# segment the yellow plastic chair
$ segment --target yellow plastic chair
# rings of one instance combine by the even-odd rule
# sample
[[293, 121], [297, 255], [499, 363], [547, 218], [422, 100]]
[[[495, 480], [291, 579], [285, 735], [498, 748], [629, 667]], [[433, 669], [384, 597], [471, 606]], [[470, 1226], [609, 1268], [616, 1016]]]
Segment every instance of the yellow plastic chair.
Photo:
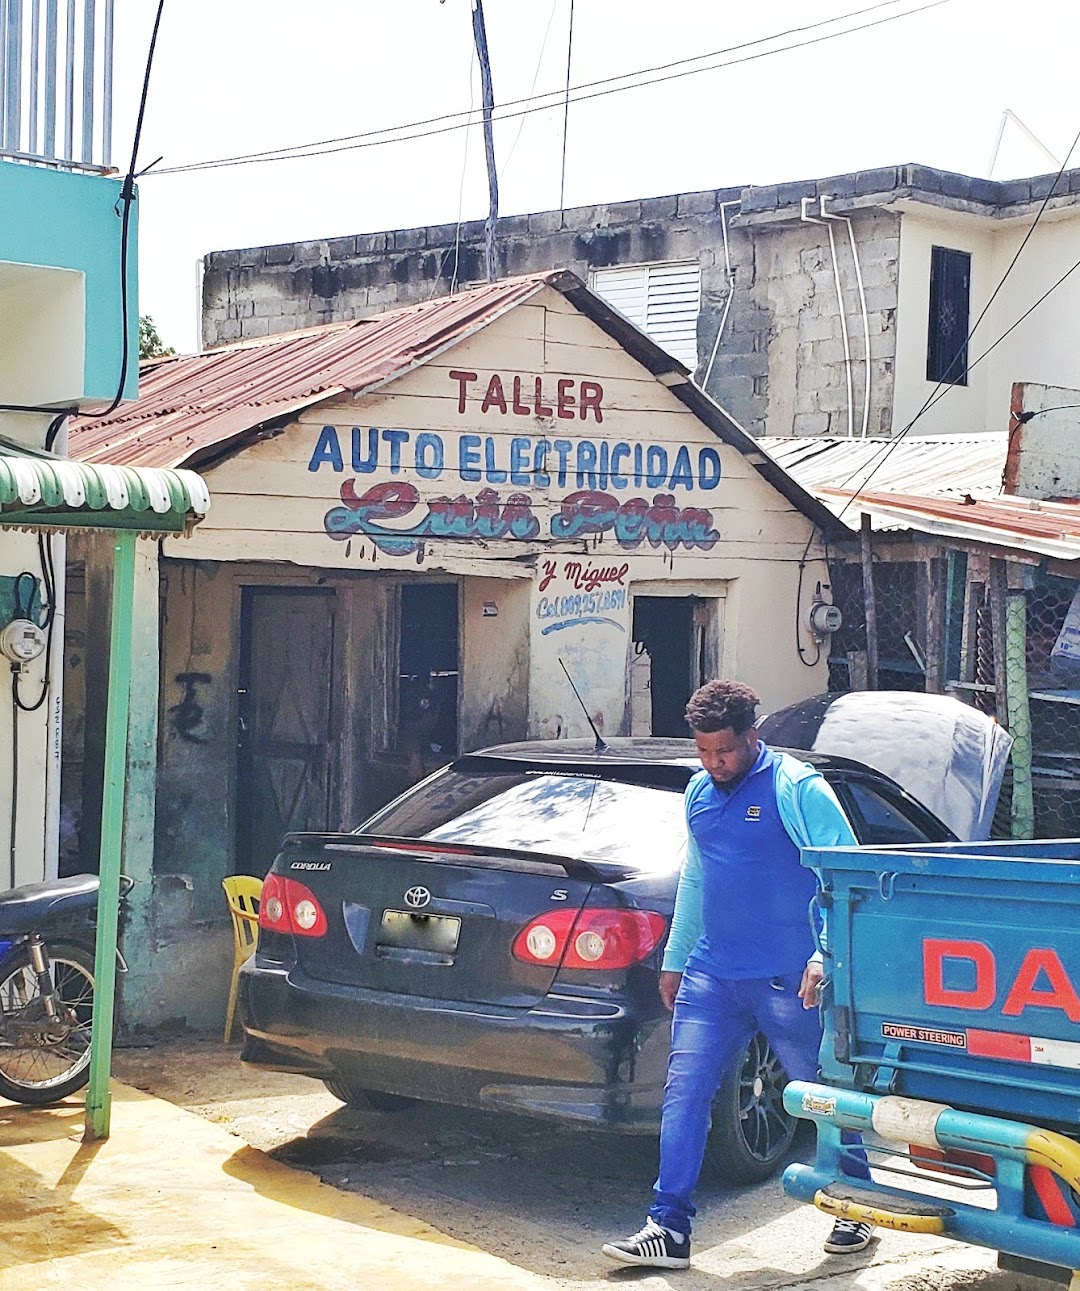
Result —
[[224, 1033], [224, 1043], [230, 1043], [238, 994], [238, 979], [240, 968], [256, 949], [258, 928], [258, 904], [261, 898], [263, 880], [247, 875], [234, 875], [221, 880], [232, 921], [234, 944], [234, 958]]

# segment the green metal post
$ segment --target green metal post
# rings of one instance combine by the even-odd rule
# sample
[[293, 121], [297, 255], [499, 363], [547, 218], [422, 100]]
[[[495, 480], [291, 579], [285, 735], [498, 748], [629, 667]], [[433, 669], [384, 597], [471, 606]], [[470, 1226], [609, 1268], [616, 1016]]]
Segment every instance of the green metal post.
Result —
[[116, 979], [116, 956], [131, 677], [132, 631], [136, 533], [120, 532], [115, 540], [111, 617], [108, 696], [106, 714], [105, 751], [95, 969], [95, 1000], [92, 1032], [90, 1077], [86, 1101], [84, 1141], [101, 1140], [109, 1137], [111, 1110], [110, 1076]]
[[1013, 770], [1011, 816], [1011, 832], [1014, 839], [1032, 839], [1034, 835], [1034, 815], [1032, 773], [1032, 736], [1026, 658], [1026, 592], [1010, 588], [1006, 595], [1005, 622], [1008, 729], [1014, 740], [1011, 752]]

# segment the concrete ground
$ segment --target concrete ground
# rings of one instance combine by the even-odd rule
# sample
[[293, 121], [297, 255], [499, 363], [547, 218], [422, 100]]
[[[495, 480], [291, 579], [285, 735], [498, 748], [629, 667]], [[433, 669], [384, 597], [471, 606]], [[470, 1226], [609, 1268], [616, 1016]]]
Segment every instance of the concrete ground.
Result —
[[1046, 1291], [1049, 1284], [996, 1271], [993, 1253], [930, 1238], [883, 1233], [861, 1257], [827, 1257], [819, 1249], [829, 1221], [784, 1197], [777, 1182], [735, 1192], [704, 1186], [691, 1270], [677, 1273], [619, 1269], [598, 1254], [603, 1240], [639, 1227], [656, 1163], [654, 1142], [579, 1132], [524, 1119], [419, 1105], [391, 1113], [346, 1108], [313, 1081], [243, 1068], [216, 1037], [188, 1035], [126, 1047], [116, 1054], [115, 1072], [130, 1088], [118, 1092], [112, 1140], [98, 1149], [80, 1147], [81, 1106], [41, 1113], [0, 1104], [0, 1188], [23, 1197], [18, 1215], [2, 1204], [0, 1287], [217, 1288], [425, 1288], [441, 1283], [464, 1288], [532, 1288], [536, 1291], [584, 1291], [629, 1282], [643, 1288], [688, 1291]]

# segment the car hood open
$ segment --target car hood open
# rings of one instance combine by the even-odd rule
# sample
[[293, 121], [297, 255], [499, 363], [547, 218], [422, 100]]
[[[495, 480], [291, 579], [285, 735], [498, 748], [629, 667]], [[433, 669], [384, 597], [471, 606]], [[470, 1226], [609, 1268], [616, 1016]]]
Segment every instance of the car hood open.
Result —
[[855, 692], [817, 696], [791, 705], [763, 718], [757, 725], [766, 743], [855, 759], [891, 777], [963, 839], [980, 840], [988, 838], [1012, 739], [992, 718], [952, 698], [938, 695], [904, 692]]

